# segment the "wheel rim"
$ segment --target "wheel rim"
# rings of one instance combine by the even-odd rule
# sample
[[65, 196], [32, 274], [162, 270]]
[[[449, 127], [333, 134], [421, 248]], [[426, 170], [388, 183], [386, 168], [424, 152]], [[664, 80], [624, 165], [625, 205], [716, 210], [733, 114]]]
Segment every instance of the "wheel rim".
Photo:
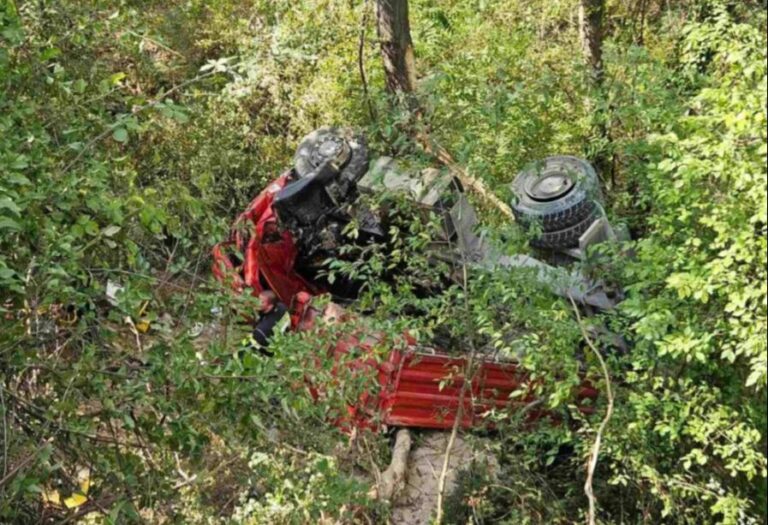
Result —
[[346, 140], [339, 136], [330, 134], [323, 137], [323, 139], [315, 144], [310, 154], [310, 161], [316, 168], [326, 161], [331, 161], [339, 167], [341, 167], [349, 161], [351, 154], [351, 150], [349, 145]]
[[562, 197], [569, 193], [574, 187], [574, 181], [569, 173], [559, 170], [546, 171], [528, 183], [525, 188], [526, 194], [531, 198], [538, 201], [551, 201]]

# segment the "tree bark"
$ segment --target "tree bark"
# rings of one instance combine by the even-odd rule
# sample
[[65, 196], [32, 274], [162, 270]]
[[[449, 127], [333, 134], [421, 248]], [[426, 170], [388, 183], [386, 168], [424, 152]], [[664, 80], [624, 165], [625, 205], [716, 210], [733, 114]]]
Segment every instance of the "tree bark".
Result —
[[[581, 44], [593, 90], [593, 96], [600, 100], [604, 100], [605, 96], [603, 86], [604, 82], [603, 49], [605, 0], [579, 0], [579, 28]], [[611, 187], [615, 186], [614, 159], [609, 123], [610, 111], [605, 109], [603, 104], [596, 104], [588, 100], [588, 107], [592, 115], [594, 131], [599, 138], [602, 144], [592, 160], [604, 181], [610, 175]]]
[[408, 0], [377, 0], [377, 29], [386, 76], [387, 89], [394, 94], [411, 94], [415, 88], [415, 62], [408, 15]]
[[432, 140], [426, 128], [418, 125], [424, 123], [423, 119], [424, 115], [414, 95], [416, 78], [413, 44], [411, 37], [408, 13], [408, 0], [376, 0], [377, 12], [377, 30], [386, 76], [387, 89], [393, 94], [404, 99], [406, 107], [410, 110], [411, 116], [408, 132], [422, 147], [427, 152], [434, 156], [461, 180], [462, 184], [478, 194], [511, 219], [513, 219], [511, 208], [492, 193], [480, 179], [474, 178], [455, 162], [448, 152]]
[[605, 8], [605, 0], [580, 0], [579, 7], [579, 25], [581, 42], [584, 55], [592, 78], [596, 85], [602, 84], [603, 76], [602, 44], [603, 40], [603, 20]]
[[405, 484], [405, 478], [408, 466], [407, 463], [408, 457], [412, 444], [412, 439], [408, 428], [402, 428], [397, 431], [395, 445], [392, 452], [392, 459], [388, 468], [383, 472], [377, 485], [369, 495], [385, 501], [392, 501], [403, 488]]

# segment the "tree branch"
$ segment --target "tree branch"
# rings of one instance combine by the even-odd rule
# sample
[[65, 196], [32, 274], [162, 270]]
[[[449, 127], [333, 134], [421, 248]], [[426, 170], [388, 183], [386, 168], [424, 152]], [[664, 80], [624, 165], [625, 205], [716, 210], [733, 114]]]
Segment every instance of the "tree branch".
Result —
[[368, 0], [364, 0], [358, 47], [358, 67], [363, 89], [364, 96], [372, 122], [376, 120], [376, 113], [370, 97], [364, 63], [364, 49], [366, 28], [368, 21], [368, 17], [369, 13], [368, 8]]
[[[450, 457], [452, 450], [458, 431], [461, 420], [463, 417], [464, 401], [467, 390], [473, 378], [474, 372], [473, 368], [476, 349], [473, 336], [474, 332], [470, 330], [469, 335], [469, 340], [471, 351], [464, 372], [464, 381], [460, 392], [458, 405], [450, 436], [447, 444], [440, 475], [438, 482], [438, 493], [436, 507], [436, 515], [435, 524], [441, 525], [443, 518], [443, 507], [445, 486]], [[462, 262], [462, 284], [467, 323], [471, 322], [470, 307], [468, 293], [468, 285], [467, 262], [464, 258]]]
[[392, 454], [392, 459], [389, 466], [381, 475], [375, 491], [375, 497], [381, 500], [391, 501], [402, 488], [407, 468], [407, 459], [411, 448], [412, 442], [410, 431], [406, 428], [401, 428], [397, 430], [395, 443]]
[[451, 155], [440, 144], [436, 143], [426, 131], [418, 131], [416, 135], [416, 140], [425, 151], [434, 157], [451, 171], [465, 187], [474, 192], [487, 202], [497, 209], [509, 219], [514, 220], [514, 216], [510, 207], [489, 190], [483, 181], [472, 176], [462, 167], [458, 165]]
[[[211, 76], [218, 72], [213, 70], [187, 80], [169, 89], [150, 102], [133, 110], [132, 114], [137, 114], [149, 108], [154, 107], [172, 94], [186, 87], [203, 79]], [[105, 138], [116, 129], [119, 123], [113, 123], [107, 127], [104, 131], [92, 139], [83, 147], [72, 161], [64, 167], [64, 172], [68, 171], [75, 166], [85, 153], [87, 151], [96, 144]]]
[[585, 493], [589, 501], [588, 525], [595, 525], [596, 521], [596, 511], [597, 501], [593, 489], [593, 479], [598, 460], [603, 434], [612, 416], [614, 408], [614, 397], [609, 372], [606, 363], [601, 354], [592, 341], [585, 327], [577, 306], [573, 298], [569, 296], [570, 301], [574, 310], [583, 338], [598, 359], [603, 373], [608, 401], [606, 413], [599, 427], [593, 444], [587, 469], [587, 476], [584, 487]]

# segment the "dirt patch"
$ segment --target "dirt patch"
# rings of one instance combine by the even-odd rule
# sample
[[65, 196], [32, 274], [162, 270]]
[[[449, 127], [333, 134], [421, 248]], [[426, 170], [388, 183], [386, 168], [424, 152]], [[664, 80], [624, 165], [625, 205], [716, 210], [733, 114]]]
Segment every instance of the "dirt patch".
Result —
[[[436, 431], [425, 431], [418, 436], [409, 456], [405, 487], [393, 505], [391, 520], [392, 525], [428, 525], [434, 514], [438, 493], [439, 478], [441, 473], [450, 432]], [[469, 467], [473, 461], [485, 463], [490, 471], [498, 471], [498, 463], [494, 457], [479, 447], [474, 449], [461, 435], [457, 435], [451, 452], [445, 485], [445, 496], [450, 495], [456, 489], [458, 474]]]

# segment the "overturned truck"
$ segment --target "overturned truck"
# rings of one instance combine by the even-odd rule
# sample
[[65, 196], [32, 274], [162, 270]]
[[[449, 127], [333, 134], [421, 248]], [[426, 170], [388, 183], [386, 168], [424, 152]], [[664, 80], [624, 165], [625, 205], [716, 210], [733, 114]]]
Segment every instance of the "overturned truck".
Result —
[[[512, 186], [515, 218], [532, 232], [531, 244], [556, 265], [528, 255], [509, 256], [477, 233], [477, 216], [458, 183], [448, 174], [432, 169], [414, 175], [401, 171], [395, 160], [384, 156], [371, 161], [364, 138], [350, 129], [323, 127], [304, 137], [297, 150], [293, 167], [271, 182], [235, 221], [228, 239], [214, 246], [214, 275], [238, 293], [250, 293], [260, 298], [261, 309], [252, 321], [256, 344], [267, 354], [268, 340], [281, 319], [289, 315], [291, 330], [305, 330], [324, 314], [313, 306], [312, 297], [327, 294], [340, 303], [355, 299], [356, 283], [342, 279], [329, 282], [323, 270], [327, 261], [341, 255], [343, 246], [352, 241], [342, 232], [353, 219], [359, 228], [358, 243], [386, 241], [387, 228], [383, 218], [361, 203], [361, 195], [397, 192], [443, 218], [440, 239], [435, 239], [435, 255], [493, 271], [516, 267], [534, 268], [530, 274], [556, 294], [572, 299], [588, 309], [611, 310], [621, 298], [620, 292], [609, 290], [603, 283], [586, 278], [568, 262], [584, 258], [589, 245], [618, 239], [600, 204], [599, 180], [593, 168], [585, 161], [571, 156], [555, 156], [530, 165], [517, 175]], [[388, 426], [448, 429], [457, 421], [463, 427], [481, 426], [489, 409], [513, 411], [534, 402], [525, 373], [515, 361], [480, 355], [471, 377], [467, 377], [467, 356], [452, 355], [402, 334], [407, 344], [393, 347], [384, 360], [373, 360], [366, 353], [382, 339], [376, 335], [340, 340], [333, 350], [334, 355], [357, 353], [365, 368], [375, 368], [379, 391], [367, 393], [357, 406], [350, 406], [346, 425], [371, 427]], [[574, 395], [585, 413], [599, 394], [586, 378]], [[543, 412], [533, 411], [525, 417], [540, 417]]]

